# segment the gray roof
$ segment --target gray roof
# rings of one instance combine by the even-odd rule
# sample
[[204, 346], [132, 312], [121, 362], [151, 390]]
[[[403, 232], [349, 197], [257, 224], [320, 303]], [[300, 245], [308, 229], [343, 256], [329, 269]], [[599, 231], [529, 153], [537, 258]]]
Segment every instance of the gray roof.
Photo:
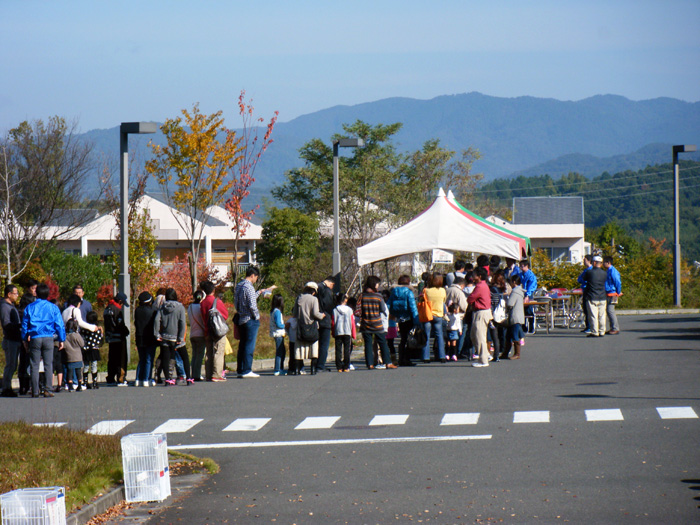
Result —
[[99, 216], [99, 213], [97, 209], [88, 208], [84, 209], [56, 209], [50, 221], [47, 222], [47, 226], [60, 227], [77, 227], [82, 226], [91, 220]]
[[571, 197], [519, 197], [513, 198], [513, 224], [584, 224], [584, 218], [583, 197], [579, 196]]

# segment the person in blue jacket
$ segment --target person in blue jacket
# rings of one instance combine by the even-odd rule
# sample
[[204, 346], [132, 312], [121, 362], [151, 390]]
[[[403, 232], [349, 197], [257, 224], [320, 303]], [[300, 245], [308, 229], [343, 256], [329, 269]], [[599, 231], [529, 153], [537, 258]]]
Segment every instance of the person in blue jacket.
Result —
[[617, 302], [617, 298], [621, 293], [621, 280], [619, 271], [613, 265], [613, 259], [610, 255], [603, 258], [603, 266], [607, 271], [607, 278], [605, 284], [605, 289], [607, 296], [607, 302], [606, 311], [611, 329], [608, 333], [612, 335], [619, 335], [619, 326], [615, 311], [615, 306]]
[[580, 332], [585, 333], [590, 333], [590, 313], [588, 308], [588, 304], [586, 293], [586, 283], [584, 277], [587, 271], [593, 267], [592, 262], [592, 255], [586, 254], [583, 258], [584, 271], [579, 275], [577, 280], [581, 286], [582, 291], [582, 295], [581, 302], [585, 317], [585, 328]]
[[532, 300], [537, 287], [537, 279], [533, 271], [529, 267], [529, 260], [523, 259], [520, 263], [520, 272], [519, 276], [521, 280], [521, 285], [525, 293], [525, 309], [527, 332], [534, 333], [534, 325], [527, 325], [530, 323], [534, 323], [534, 308], [531, 306], [527, 306], [527, 301]]
[[53, 383], [53, 367], [54, 339], [56, 335], [59, 342], [59, 351], [63, 349], [63, 343], [66, 338], [65, 326], [58, 306], [48, 301], [50, 291], [48, 284], [42, 283], [37, 286], [36, 291], [37, 300], [28, 305], [24, 311], [21, 333], [23, 341], [28, 342], [30, 356], [32, 397], [39, 397], [39, 372], [40, 362], [43, 357], [47, 387], [44, 393], [44, 397], [53, 397], [52, 389]]
[[410, 277], [407, 275], [401, 275], [398, 280], [398, 285], [391, 290], [388, 302], [388, 307], [391, 315], [398, 321], [400, 340], [398, 352], [399, 354], [399, 366], [414, 366], [410, 359], [406, 348], [409, 332], [415, 326], [420, 326], [417, 307], [413, 292], [410, 287]]

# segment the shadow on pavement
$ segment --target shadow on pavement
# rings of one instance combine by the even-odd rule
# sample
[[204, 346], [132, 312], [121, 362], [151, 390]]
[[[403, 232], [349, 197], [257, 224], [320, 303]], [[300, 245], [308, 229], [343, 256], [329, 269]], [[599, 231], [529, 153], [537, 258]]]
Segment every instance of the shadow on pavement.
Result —
[[651, 396], [621, 396], [601, 394], [562, 394], [555, 397], [564, 398], [598, 398], [621, 399], [639, 399], [662, 400], [700, 400], [700, 397], [673, 397]]

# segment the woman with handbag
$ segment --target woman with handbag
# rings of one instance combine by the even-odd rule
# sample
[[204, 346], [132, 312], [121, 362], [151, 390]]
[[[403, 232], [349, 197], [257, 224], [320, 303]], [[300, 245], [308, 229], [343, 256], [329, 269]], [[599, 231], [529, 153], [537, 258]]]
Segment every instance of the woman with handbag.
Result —
[[[421, 319], [428, 340], [423, 350], [423, 363], [430, 363], [430, 337], [432, 332], [437, 345], [435, 359], [442, 363], [446, 363], [444, 339], [444, 320], [446, 300], [446, 291], [444, 287], [443, 274], [435, 273], [430, 278], [428, 284], [424, 290], [422, 296], [427, 316]], [[431, 305], [428, 312], [426, 304]]]
[[407, 346], [408, 337], [411, 330], [414, 326], [420, 327], [420, 323], [414, 295], [410, 287], [410, 277], [407, 275], [401, 275], [398, 280], [398, 286], [392, 288], [389, 297], [389, 308], [391, 315], [398, 320], [399, 333], [400, 339], [398, 351], [399, 361], [399, 366], [416, 366], [411, 361]]
[[300, 375], [304, 359], [311, 359], [311, 375], [315, 375], [319, 349], [318, 344], [319, 334], [318, 325], [318, 321], [324, 318], [326, 314], [320, 311], [319, 304], [316, 294], [318, 290], [318, 285], [314, 282], [307, 282], [300, 297], [298, 298], [293, 311], [293, 315], [297, 318], [297, 326], [295, 350], [295, 375]]

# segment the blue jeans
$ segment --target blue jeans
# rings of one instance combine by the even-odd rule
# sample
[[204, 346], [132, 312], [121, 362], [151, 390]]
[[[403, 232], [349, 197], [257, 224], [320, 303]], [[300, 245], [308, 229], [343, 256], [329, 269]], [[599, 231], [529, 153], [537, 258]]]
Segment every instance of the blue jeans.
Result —
[[35, 396], [39, 394], [39, 372], [40, 362], [43, 358], [46, 380], [46, 387], [49, 392], [53, 386], [53, 367], [54, 341], [54, 337], [41, 337], [39, 338], [32, 338], [29, 342], [32, 392]]
[[331, 328], [319, 327], [319, 339], [318, 343], [319, 347], [318, 353], [317, 370], [325, 370], [329, 347], [330, 349], [331, 332]]
[[274, 368], [274, 372], [278, 372], [284, 370], [285, 348], [284, 341], [284, 337], [275, 337], [274, 340], [275, 340], [276, 350]]
[[137, 379], [141, 382], [145, 382], [151, 380], [151, 371], [155, 358], [156, 346], [144, 346], [138, 347], [139, 361]]
[[365, 349], [365, 359], [367, 367], [374, 366], [373, 340], [376, 341], [379, 347], [384, 364], [388, 365], [392, 363], [390, 352], [386, 340], [386, 332], [362, 332]]
[[244, 375], [252, 371], [253, 358], [260, 321], [255, 319], [251, 319], [245, 323], [240, 325], [239, 324], [240, 339], [237, 356], [238, 366], [238, 373]]
[[434, 317], [432, 321], [423, 324], [423, 327], [426, 334], [427, 340], [426, 344], [423, 350], [423, 360], [425, 361], [430, 359], [430, 341], [431, 331], [434, 331], [434, 336], [437, 342], [437, 348], [438, 354], [435, 359], [445, 359], [444, 330], [443, 317]]

